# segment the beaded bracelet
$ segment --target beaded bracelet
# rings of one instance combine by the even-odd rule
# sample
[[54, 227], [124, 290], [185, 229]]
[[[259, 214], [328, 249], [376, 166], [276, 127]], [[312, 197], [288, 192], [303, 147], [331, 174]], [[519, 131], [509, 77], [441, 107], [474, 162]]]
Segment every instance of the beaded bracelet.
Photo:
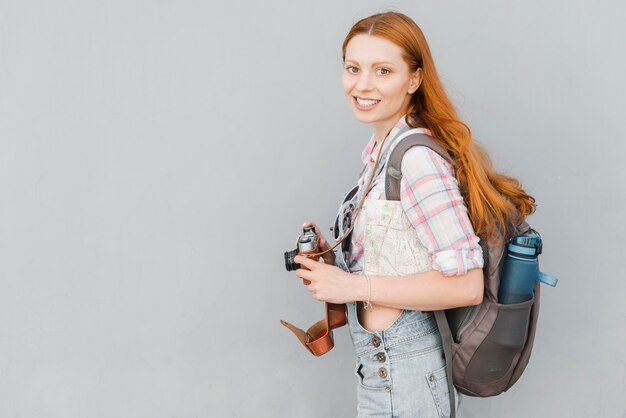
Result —
[[365, 278], [367, 279], [368, 285], [368, 296], [367, 303], [366, 301], [363, 305], [364, 310], [372, 311], [371, 298], [371, 281], [368, 275], [364, 274]]

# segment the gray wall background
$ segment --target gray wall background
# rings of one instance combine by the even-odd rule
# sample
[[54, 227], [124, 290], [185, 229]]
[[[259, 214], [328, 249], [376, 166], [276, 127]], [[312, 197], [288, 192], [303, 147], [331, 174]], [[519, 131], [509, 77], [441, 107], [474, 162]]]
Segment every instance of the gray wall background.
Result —
[[237, 2], [216, 4], [198, 1], [0, 1], [0, 417], [115, 417], [354, 417], [355, 397], [352, 350], [346, 328], [336, 332], [336, 349], [319, 360], [307, 354], [278, 322], [281, 317], [305, 328], [322, 315], [322, 308], [283, 267], [282, 252], [292, 248], [302, 222], [309, 219], [330, 227], [341, 194], [351, 186], [360, 168], [359, 156], [372, 131], [353, 117], [341, 90], [340, 44], [353, 22], [377, 11], [397, 9], [413, 16], [428, 37], [440, 74], [461, 114], [500, 169], [519, 178], [540, 204], [531, 222], [544, 236], [543, 270], [561, 278], [557, 289], [545, 288], [536, 348], [526, 373], [512, 390], [494, 399], [464, 399], [461, 417], [626, 417], [626, 321], [623, 240], [625, 235], [624, 130], [626, 7], [622, 1], [449, 1]]

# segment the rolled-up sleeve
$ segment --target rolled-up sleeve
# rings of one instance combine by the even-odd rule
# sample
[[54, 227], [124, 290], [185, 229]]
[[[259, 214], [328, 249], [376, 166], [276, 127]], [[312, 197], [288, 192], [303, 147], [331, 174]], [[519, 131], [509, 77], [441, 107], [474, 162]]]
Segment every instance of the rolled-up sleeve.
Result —
[[407, 217], [415, 229], [420, 241], [431, 255], [433, 268], [448, 276], [465, 274], [470, 269], [483, 267], [483, 253], [471, 223], [451, 165], [435, 152], [426, 147], [418, 146], [408, 150], [404, 156], [401, 167], [402, 176], [401, 185], [401, 204]]

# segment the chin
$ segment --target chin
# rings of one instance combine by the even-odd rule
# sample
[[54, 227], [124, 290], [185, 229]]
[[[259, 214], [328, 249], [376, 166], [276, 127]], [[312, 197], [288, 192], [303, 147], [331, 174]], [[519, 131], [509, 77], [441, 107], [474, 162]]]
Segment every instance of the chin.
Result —
[[357, 112], [355, 112], [355, 116], [358, 121], [365, 123], [371, 123], [371, 118], [369, 118], [360, 114]]
[[379, 118], [374, 115], [370, 113], [365, 113], [357, 109], [353, 109], [354, 114], [357, 120], [364, 123], [372, 123], [376, 122]]

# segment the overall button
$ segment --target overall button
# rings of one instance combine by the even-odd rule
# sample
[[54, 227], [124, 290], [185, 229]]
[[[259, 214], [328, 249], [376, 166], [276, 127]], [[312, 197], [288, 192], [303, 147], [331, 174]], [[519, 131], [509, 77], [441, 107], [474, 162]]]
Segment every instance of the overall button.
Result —
[[391, 387], [387, 386], [384, 388], [385, 392], [391, 392]]
[[381, 352], [376, 355], [376, 359], [380, 362], [384, 362], [386, 361], [386, 357], [384, 352]]
[[381, 341], [380, 337], [376, 336], [375, 335], [372, 339], [372, 343], [374, 347], [379, 347], [381, 343]]
[[378, 375], [382, 378], [386, 378], [388, 374], [387, 369], [386, 369], [383, 367], [381, 367], [378, 371]]

